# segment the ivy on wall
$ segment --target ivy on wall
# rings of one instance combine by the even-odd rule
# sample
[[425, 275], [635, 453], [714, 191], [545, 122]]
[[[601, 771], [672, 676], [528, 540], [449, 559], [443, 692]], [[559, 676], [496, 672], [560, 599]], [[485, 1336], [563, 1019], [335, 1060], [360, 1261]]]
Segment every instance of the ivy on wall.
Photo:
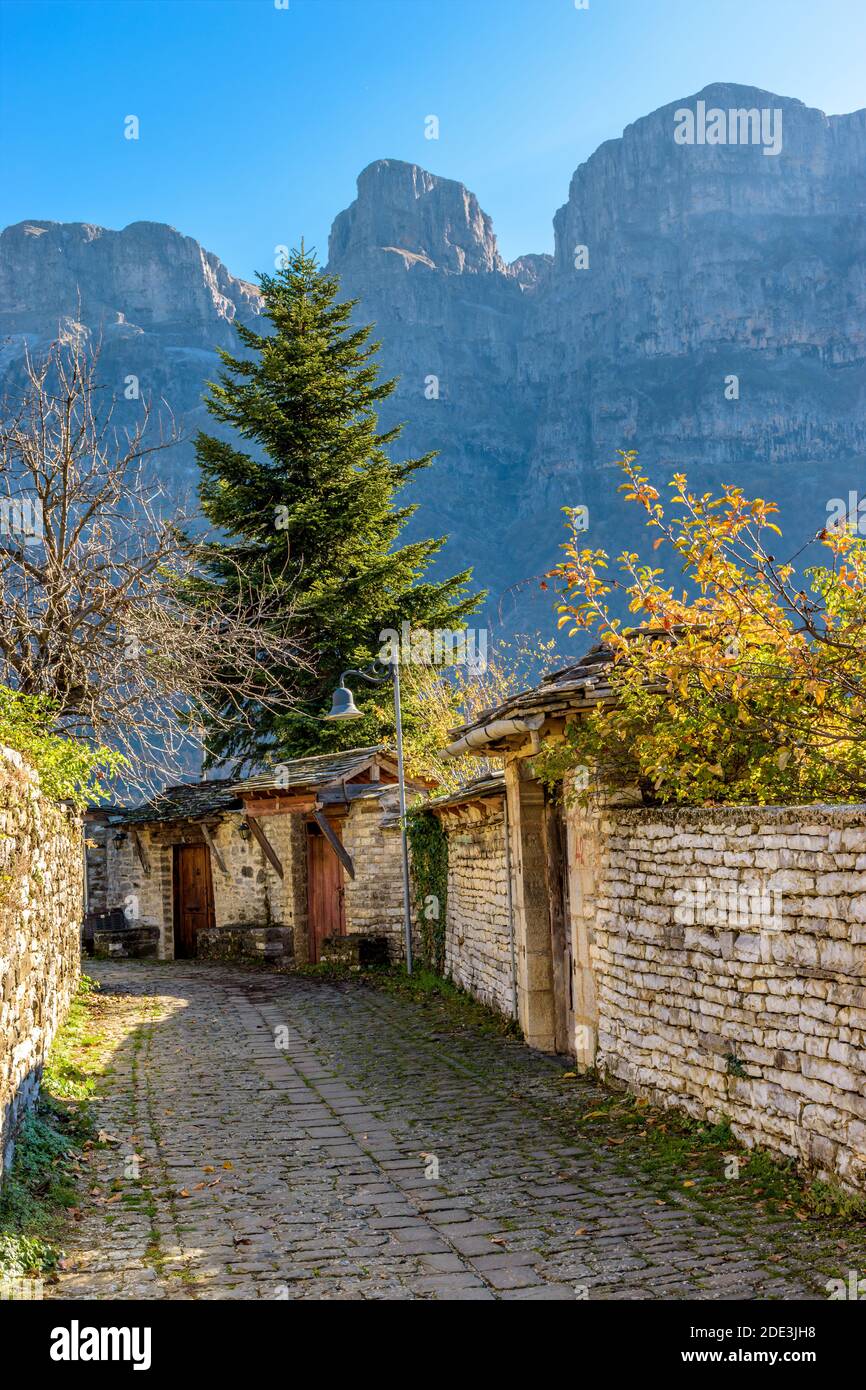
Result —
[[[61, 735], [54, 731], [56, 710], [51, 701], [43, 696], [27, 696], [0, 685], [0, 744], [18, 752], [39, 774], [41, 791], [50, 799], [70, 801], [79, 809], [109, 797], [106, 781], [121, 771], [127, 762], [120, 754]], [[7, 779], [12, 775], [7, 768], [3, 775]]]
[[439, 818], [429, 811], [421, 809], [407, 813], [407, 833], [411, 857], [411, 875], [415, 916], [421, 940], [421, 954], [424, 967], [440, 975], [445, 975], [445, 940], [447, 901], [448, 857], [448, 840]]

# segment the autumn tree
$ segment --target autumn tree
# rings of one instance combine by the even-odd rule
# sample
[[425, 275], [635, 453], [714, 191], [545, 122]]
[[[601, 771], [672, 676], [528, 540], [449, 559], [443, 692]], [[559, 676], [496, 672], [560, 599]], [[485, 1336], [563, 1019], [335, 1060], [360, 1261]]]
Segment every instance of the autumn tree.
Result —
[[444, 760], [441, 753], [451, 740], [455, 727], [472, 721], [535, 683], [542, 672], [559, 664], [554, 641], [532, 634], [496, 640], [485, 651], [483, 661], [464, 661], [445, 667], [422, 663], [409, 664], [401, 678], [419, 714], [405, 740], [407, 772], [435, 780], [446, 790], [452, 791], [486, 773], [503, 768], [504, 758], [493, 755], [464, 754]]
[[[559, 593], [560, 625], [572, 635], [593, 632], [609, 649], [611, 696], [569, 726], [564, 743], [548, 753], [548, 776], [575, 764], [594, 766], [607, 786], [638, 786], [647, 802], [796, 802], [863, 799], [866, 784], [866, 542], [845, 525], [822, 529], [785, 559], [775, 503], [745, 496], [741, 488], [727, 485], [718, 493], [693, 494], [683, 473], [673, 476], [669, 507], [637, 464], [636, 453], [621, 453], [625, 498], [645, 512], [655, 554], [681, 573], [679, 584], [670, 583], [666, 569], [630, 551], [620, 555], [612, 578], [607, 552], [584, 547], [572, 516], [562, 562], [550, 573]], [[624, 609], [635, 616], [632, 626], [622, 615]]]

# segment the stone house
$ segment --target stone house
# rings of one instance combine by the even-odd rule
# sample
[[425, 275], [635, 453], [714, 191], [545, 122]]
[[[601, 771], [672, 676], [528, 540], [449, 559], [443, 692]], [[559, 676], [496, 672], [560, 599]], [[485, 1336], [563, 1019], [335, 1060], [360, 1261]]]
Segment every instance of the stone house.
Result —
[[[298, 963], [317, 962], [325, 950], [337, 949], [340, 938], [376, 939], [396, 957], [403, 952], [403, 917], [399, 822], [393, 813], [397, 799], [397, 761], [380, 746], [283, 762], [273, 772], [242, 780], [214, 779], [171, 787], [145, 805], [130, 809], [87, 813], [88, 908], [97, 948], [121, 954], [155, 954], [162, 958], [189, 957], [295, 959]], [[410, 792], [425, 792], [420, 782], [406, 785]]]
[[[578, 1070], [596, 1069], [609, 1081], [713, 1123], [728, 1119], [738, 1137], [793, 1157], [815, 1172], [860, 1188], [866, 1186], [866, 805], [644, 806], [638, 794], [613, 794], [574, 778], [550, 788], [537, 776], [535, 758], [542, 746], [560, 738], [568, 722], [614, 696], [606, 677], [611, 655], [597, 646], [580, 661], [452, 732], [451, 754], [475, 752], [502, 756], [519, 1022], [528, 1043], [573, 1057]], [[484, 938], [475, 923], [485, 910], [464, 885], [459, 853], [454, 865], [453, 946], [454, 976], [504, 1010], [504, 998], [485, 985]], [[475, 838], [483, 865], [484, 824], [492, 812], [464, 817], [455, 800], [448, 852], [460, 837]], [[496, 921], [499, 899], [491, 892], [488, 916]]]
[[575, 665], [549, 675], [537, 687], [516, 695], [455, 731], [445, 755], [473, 753], [504, 758], [504, 815], [508, 828], [509, 876], [514, 933], [519, 1021], [525, 1037], [532, 1047], [594, 1060], [592, 1041], [583, 1047], [581, 1030], [592, 1011], [592, 978], [588, 967], [587, 944], [577, 927], [580, 918], [582, 847], [564, 797], [547, 788], [535, 774], [533, 759], [544, 743], [561, 735], [568, 721], [612, 695], [606, 676], [610, 656], [603, 647], [595, 647]]

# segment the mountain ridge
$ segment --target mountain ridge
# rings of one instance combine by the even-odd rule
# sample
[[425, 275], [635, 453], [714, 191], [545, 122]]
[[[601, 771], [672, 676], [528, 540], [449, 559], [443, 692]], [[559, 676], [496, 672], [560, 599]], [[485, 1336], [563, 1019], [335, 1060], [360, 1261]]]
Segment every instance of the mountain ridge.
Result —
[[[406, 161], [375, 159], [358, 175], [356, 199], [333, 219], [327, 259], [348, 297], [359, 297], [358, 320], [374, 323], [384, 372], [401, 378], [395, 394], [382, 408], [382, 426], [407, 421], [399, 448], [408, 455], [439, 448], [439, 459], [411, 484], [412, 499], [422, 503], [412, 534], [450, 533], [442, 563], [453, 570], [475, 561], [478, 581], [494, 590], [493, 619], [507, 626], [549, 620], [549, 605], [531, 579], [556, 560], [564, 504], [589, 507], [588, 543], [617, 551], [642, 535], [612, 490], [609, 465], [619, 448], [637, 447], [656, 477], [686, 467], [698, 487], [737, 482], [785, 501], [793, 536], [818, 531], [829, 498], [862, 485], [866, 447], [866, 109], [832, 117], [798, 100], [740, 84], [715, 83], [633, 121], [576, 167], [565, 203], [554, 214], [554, 254], [527, 252], [508, 263], [499, 252], [493, 221], [467, 186]], [[80, 319], [93, 339], [102, 334], [106, 375], [118, 384], [132, 371], [153, 398], [167, 400], [189, 429], [202, 425], [201, 386], [217, 368], [216, 349], [234, 345], [233, 321], [254, 321], [261, 307], [257, 291], [191, 238], [155, 222], [136, 222], [119, 231], [30, 219], [0, 233], [0, 394], [16, 379], [24, 342], [40, 341], [62, 318]], [[712, 110], [767, 108], [781, 111], [781, 149], [772, 159], [756, 144], [676, 144], [675, 113], [700, 104]], [[173, 455], [175, 473], [194, 483], [191, 449], [187, 445]], [[737, 379], [737, 398], [725, 396], [729, 378]]]

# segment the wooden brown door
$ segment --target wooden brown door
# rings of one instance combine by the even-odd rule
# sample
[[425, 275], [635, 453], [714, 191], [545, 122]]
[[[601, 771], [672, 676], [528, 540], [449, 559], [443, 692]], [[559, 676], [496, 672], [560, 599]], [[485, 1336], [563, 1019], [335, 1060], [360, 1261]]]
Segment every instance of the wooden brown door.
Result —
[[321, 942], [325, 937], [345, 935], [345, 924], [342, 868], [333, 849], [317, 825], [310, 823], [307, 828], [308, 864], [308, 908], [309, 960], [316, 963], [320, 958]]
[[174, 870], [174, 901], [175, 957], [189, 958], [196, 956], [196, 935], [199, 929], [214, 926], [214, 907], [209, 848], [205, 845], [184, 845], [175, 847]]
[[572, 945], [567, 866], [567, 835], [562, 802], [562, 786], [560, 782], [553, 794], [545, 792], [544, 832], [550, 919], [554, 1014], [555, 1046], [558, 1053], [572, 1055], [574, 1051], [574, 1010]]

